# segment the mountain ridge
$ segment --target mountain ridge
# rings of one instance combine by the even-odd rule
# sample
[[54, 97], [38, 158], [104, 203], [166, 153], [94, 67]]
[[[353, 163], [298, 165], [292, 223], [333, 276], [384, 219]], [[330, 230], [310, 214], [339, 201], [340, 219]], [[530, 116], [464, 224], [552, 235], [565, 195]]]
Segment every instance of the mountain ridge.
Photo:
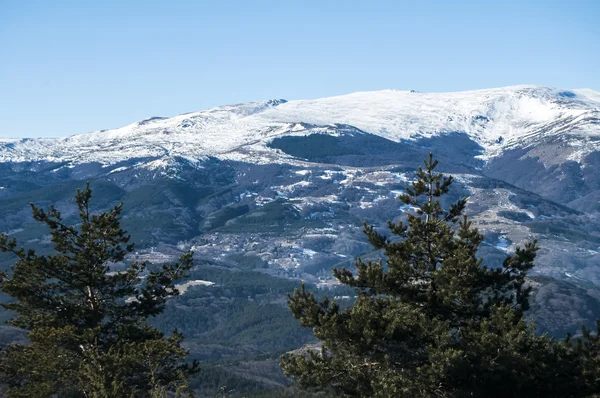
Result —
[[[385, 230], [388, 219], [402, 220], [410, 210], [396, 200], [413, 178], [415, 169], [431, 151], [440, 162], [440, 170], [457, 178], [447, 200], [468, 199], [467, 214], [486, 239], [479, 252], [489, 266], [499, 266], [508, 253], [525, 242], [538, 238], [541, 246], [532, 277], [546, 278], [538, 290], [536, 314], [545, 314], [539, 324], [541, 330], [559, 332], [573, 330], [585, 319], [590, 326], [600, 314], [600, 234], [597, 227], [600, 214], [600, 93], [588, 90], [564, 90], [535, 86], [515, 86], [507, 88], [437, 94], [392, 90], [356, 93], [322, 99], [290, 101], [281, 100], [261, 101], [219, 107], [169, 118], [151, 117], [120, 128], [54, 139], [0, 140], [0, 230], [38, 250], [48, 250], [51, 242], [46, 230], [31, 222], [29, 203], [60, 208], [67, 222], [77, 215], [71, 194], [89, 180], [94, 193], [94, 206], [98, 211], [124, 202], [123, 225], [131, 234], [140, 255], [159, 262], [191, 247], [200, 259], [228, 268], [305, 281], [326, 290], [335, 286], [330, 269], [335, 266], [351, 267], [354, 257], [371, 258], [374, 254], [362, 235], [362, 221]], [[191, 279], [213, 281], [200, 264]], [[568, 293], [584, 304], [564, 305]], [[181, 300], [194, 291], [204, 288], [196, 286], [186, 291]], [[0, 270], [11, 264], [0, 262]], [[546, 299], [561, 296], [560, 302]]]
[[564, 133], [581, 136], [577, 141], [578, 153], [568, 155], [577, 160], [598, 147], [597, 143], [585, 142], [600, 135], [595, 128], [600, 119], [600, 93], [588, 89], [574, 90], [555, 89], [539, 86], [521, 85], [494, 89], [475, 90], [447, 93], [425, 93], [397, 90], [368, 91], [311, 100], [268, 100], [221, 106], [202, 111], [183, 114], [171, 117], [151, 117], [120, 128], [55, 138], [0, 140], [0, 162], [22, 162], [35, 161], [64, 162], [76, 164], [95, 162], [108, 166], [136, 157], [157, 159], [167, 156], [177, 156], [193, 160], [207, 156], [251, 162], [269, 161], [290, 162], [290, 158], [268, 148], [268, 143], [277, 137], [316, 134], [337, 134], [331, 127], [340, 124], [347, 125], [394, 142], [424, 138], [451, 133], [463, 133], [483, 147], [482, 159], [486, 160], [497, 156], [506, 149], [520, 145], [522, 141], [530, 145], [540, 139]]

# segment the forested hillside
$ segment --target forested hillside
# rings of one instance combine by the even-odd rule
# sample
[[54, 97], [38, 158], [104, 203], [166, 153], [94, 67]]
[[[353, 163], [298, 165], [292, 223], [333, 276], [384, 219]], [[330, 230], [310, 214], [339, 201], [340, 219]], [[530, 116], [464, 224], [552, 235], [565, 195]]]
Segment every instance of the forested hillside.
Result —
[[[467, 197], [465, 212], [483, 237], [477, 253], [489, 267], [501, 267], [505, 258], [534, 238], [540, 247], [527, 279], [531, 292], [526, 318], [536, 320], [536, 333], [562, 338], [569, 333], [579, 336], [581, 324], [593, 329], [600, 314], [600, 233], [598, 229], [598, 96], [588, 90], [558, 90], [532, 85], [459, 93], [433, 94], [388, 90], [306, 101], [267, 101], [226, 106], [169, 118], [152, 118], [118, 129], [57, 139], [0, 141], [0, 232], [41, 256], [52, 254], [55, 246], [47, 228], [31, 218], [30, 202], [45, 210], [54, 204], [66, 225], [79, 225], [79, 211], [72, 194], [89, 182], [93, 192], [93, 212], [106, 212], [123, 202], [121, 224], [136, 245], [126, 260], [148, 261], [150, 271], [175, 262], [188, 250], [194, 251], [194, 263], [177, 284], [181, 293], [166, 301], [165, 310], [149, 319], [149, 325], [168, 336], [175, 327], [182, 333], [190, 358], [200, 360], [205, 371], [191, 377], [191, 385], [209, 395], [225, 386], [230, 395], [296, 393], [278, 367], [279, 355], [319, 342], [312, 333], [291, 316], [285, 296], [302, 282], [319, 299], [328, 296], [345, 308], [353, 305], [357, 292], [334, 279], [333, 268], [353, 268], [355, 258], [380, 259], [382, 253], [364, 238], [363, 221], [384, 232], [388, 221], [405, 221], [415, 206], [397, 201], [415, 179], [415, 168], [432, 151], [440, 161], [438, 170], [455, 178], [447, 194], [440, 198], [442, 208]], [[23, 332], [3, 325], [0, 336], [4, 344], [23, 341]], [[17, 261], [15, 255], [0, 256], [0, 266], [5, 272]], [[0, 317], [5, 322], [15, 314], [4, 310]], [[111, 264], [115, 271], [125, 271], [127, 264]], [[4, 303], [12, 300], [2, 293]]]

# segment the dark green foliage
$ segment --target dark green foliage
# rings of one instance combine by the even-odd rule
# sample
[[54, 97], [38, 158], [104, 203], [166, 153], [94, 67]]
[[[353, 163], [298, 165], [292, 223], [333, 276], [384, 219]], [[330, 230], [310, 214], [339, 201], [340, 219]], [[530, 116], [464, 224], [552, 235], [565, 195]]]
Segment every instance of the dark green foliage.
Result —
[[200, 199], [210, 194], [213, 190], [189, 186], [185, 188], [179, 183], [166, 180], [155, 180], [152, 184], [140, 186], [121, 197], [124, 204], [124, 210], [127, 215], [123, 220], [124, 227], [133, 232], [133, 236], [140, 247], [147, 247], [169, 238], [176, 241], [187, 239], [197, 234], [198, 226], [201, 218], [194, 210]]
[[[359, 146], [351, 146], [340, 138], [324, 134], [316, 134], [308, 136], [293, 136], [279, 137], [273, 140], [268, 146], [275, 148], [299, 158], [319, 161], [325, 158], [344, 155], [364, 155], [365, 150]], [[380, 150], [386, 144], [390, 142], [379, 137], [373, 137], [380, 144]]]
[[219, 229], [217, 230], [229, 233], [254, 232], [258, 230], [262, 232], [271, 232], [279, 235], [283, 235], [292, 231], [296, 232], [301, 228], [321, 228], [325, 226], [324, 222], [317, 220], [308, 220], [304, 218], [293, 204], [282, 199], [278, 199], [253, 210], [234, 219]]
[[500, 217], [503, 217], [516, 222], [525, 223], [531, 221], [531, 216], [530, 218], [528, 214], [522, 212], [512, 211], [500, 211], [496, 214]]
[[596, 323], [588, 318], [600, 319], [600, 304], [597, 299], [600, 294], [600, 290], [590, 281], [584, 286], [569, 280], [557, 280], [546, 276], [536, 275], [530, 278], [536, 285], [530, 300], [530, 310], [527, 317], [534, 315], [537, 330], [551, 330], [550, 325], [556, 325], [548, 335], [557, 338], [561, 338], [583, 326], [590, 328], [595, 327]]
[[593, 243], [591, 247], [596, 248], [600, 243], [600, 235], [583, 232], [578, 225], [566, 225], [566, 223], [555, 223], [540, 221], [536, 221], [534, 222], [528, 223], [528, 226], [533, 233], [536, 233], [560, 237], [564, 239], [570, 239], [582, 243], [586, 241]]
[[229, 255], [225, 257], [224, 261], [230, 262], [241, 269], [247, 270], [260, 269], [264, 269], [268, 268], [268, 263], [256, 254], [251, 252], [245, 253], [236, 253]]
[[[423, 138], [416, 140], [404, 140], [400, 142], [392, 141], [379, 136], [367, 133], [352, 126], [340, 124], [329, 127], [337, 129], [338, 135], [334, 136], [326, 134], [309, 134], [302, 136], [286, 136], [276, 138], [268, 144], [269, 147], [278, 149], [292, 156], [313, 162], [361, 167], [391, 165], [411, 165], [423, 158], [428, 152], [437, 147], [444, 149], [440, 152], [450, 161], [444, 163], [458, 171], [463, 172], [475, 167], [481, 166], [481, 160], [477, 159], [476, 155], [480, 154], [482, 148], [463, 133], [448, 133], [432, 138]], [[305, 128], [312, 128], [308, 124]]]
[[204, 223], [204, 229], [209, 230], [221, 227], [226, 224], [227, 221], [245, 214], [249, 212], [249, 206], [245, 205], [241, 205], [237, 206], [228, 206], [224, 207], [217, 211], [211, 214]]
[[582, 336], [571, 342], [568, 337], [565, 343], [575, 347], [573, 350], [569, 351], [570, 359], [577, 364], [582, 372], [578, 373], [574, 383], [581, 392], [591, 391], [594, 392], [593, 398], [600, 397], [600, 320], [598, 320], [596, 326], [596, 333], [592, 334], [592, 330], [586, 327], [582, 327]]
[[169, 337], [148, 325], [147, 319], [163, 312], [168, 298], [178, 294], [175, 281], [185, 276], [193, 261], [191, 252], [184, 254], [176, 264], [165, 265], [155, 270], [148, 270], [146, 263], [133, 262], [123, 271], [111, 272], [111, 266], [124, 262], [133, 249], [129, 236], [120, 227], [122, 204], [101, 214], [91, 214], [89, 207], [92, 192], [88, 186], [75, 197], [80, 221], [75, 225], [66, 225], [60, 212], [52, 206], [46, 211], [33, 205], [33, 218], [50, 229], [54, 253], [45, 255], [17, 247], [17, 241], [0, 234], [0, 250], [11, 254], [17, 259], [10, 271], [1, 275], [0, 290], [14, 299], [1, 305], [16, 314], [9, 324], [28, 330], [30, 345], [9, 345], [2, 354], [0, 372], [3, 382], [8, 384], [8, 397], [129, 397], [166, 396], [171, 392], [187, 394], [187, 376], [197, 371], [197, 364], [185, 365], [187, 351], [181, 347], [182, 335], [176, 331]]
[[212, 359], [234, 355], [249, 357], [268, 352], [280, 353], [297, 347], [311, 341], [310, 332], [300, 327], [294, 319], [289, 316], [289, 312], [285, 305], [284, 294], [295, 287], [295, 282], [256, 272], [218, 269], [205, 266], [200, 270], [192, 273], [191, 278], [215, 282], [215, 286], [195, 286], [188, 289], [185, 294], [170, 300], [166, 311], [151, 320], [151, 324], [160, 330], [167, 331], [175, 325], [185, 336], [188, 343], [201, 344], [202, 348], [192, 349], [191, 355], [196, 355], [201, 359]]
[[325, 398], [326, 394], [315, 392], [299, 391], [293, 386], [284, 386], [280, 383], [285, 382], [283, 375], [273, 378], [274, 367], [278, 367], [278, 362], [274, 359], [269, 358], [257, 360], [226, 362], [209, 365], [204, 365], [202, 370], [190, 383], [200, 397], [254, 398], [282, 398], [286, 397], [293, 398]]
[[[203, 366], [202, 371], [191, 381], [190, 386], [196, 390], [199, 396], [203, 396], [218, 397], [222, 396], [229, 397], [236, 397], [247, 396], [247, 392], [264, 390], [264, 386], [258, 382], [244, 377], [222, 367], [223, 366]], [[244, 391], [244, 395], [238, 393]]]
[[[523, 314], [529, 307], [530, 286], [526, 281], [527, 272], [532, 268], [538, 246], [535, 241], [527, 244], [505, 259], [501, 268], [487, 268], [475, 254], [484, 238], [463, 214], [467, 200], [461, 199], [444, 211], [439, 198], [448, 192], [453, 179], [434, 172], [437, 165], [430, 154], [424, 169], [418, 168], [417, 178], [398, 199], [413, 209], [406, 222], [387, 223], [393, 239], [380, 234], [374, 227], [365, 225], [364, 231], [373, 247], [383, 251], [386, 259], [365, 262], [357, 258], [355, 271], [335, 268], [334, 275], [342, 284], [355, 288], [357, 297], [353, 305], [345, 309], [326, 298], [320, 300], [303, 287], [288, 298], [290, 309], [303, 326], [311, 328], [322, 344], [321, 349], [289, 354], [280, 359], [284, 373], [295, 379], [300, 387], [321, 387], [340, 395], [379, 397], [510, 397], [589, 396], [599, 384], [581, 373], [581, 369], [595, 360], [581, 361], [568, 343], [558, 343], [546, 336], [536, 335], [534, 326], [524, 322]], [[588, 336], [585, 340], [592, 348], [599, 344]]]

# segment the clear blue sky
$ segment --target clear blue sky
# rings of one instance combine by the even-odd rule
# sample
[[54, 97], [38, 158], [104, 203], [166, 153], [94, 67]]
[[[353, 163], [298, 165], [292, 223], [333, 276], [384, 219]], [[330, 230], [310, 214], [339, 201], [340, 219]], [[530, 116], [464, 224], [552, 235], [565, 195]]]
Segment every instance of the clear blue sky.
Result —
[[0, 137], [58, 136], [121, 126], [151, 116], [168, 116], [224, 104], [271, 98], [302, 99], [389, 88], [425, 91], [451, 91], [521, 84], [535, 84], [566, 88], [600, 88], [600, 0], [478, 1], [367, 1], [287, 0], [199, 1], [105, 0], [52, 1], [0, 0]]

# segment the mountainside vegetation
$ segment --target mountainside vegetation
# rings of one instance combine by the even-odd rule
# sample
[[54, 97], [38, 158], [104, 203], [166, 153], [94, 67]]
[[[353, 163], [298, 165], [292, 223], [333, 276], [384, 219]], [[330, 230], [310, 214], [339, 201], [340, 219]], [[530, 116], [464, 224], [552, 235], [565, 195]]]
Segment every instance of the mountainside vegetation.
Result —
[[416, 178], [398, 199], [412, 210], [405, 221], [389, 222], [390, 238], [365, 223], [364, 232], [374, 248], [383, 252], [385, 258], [365, 262], [359, 257], [355, 263], [355, 271], [344, 268], [333, 270], [339, 283], [356, 289], [356, 299], [352, 306], [343, 308], [327, 297], [319, 300], [303, 286], [290, 295], [288, 303], [292, 313], [304, 327], [311, 328], [322, 344], [319, 349], [309, 349], [281, 356], [283, 372], [305, 389], [324, 389], [341, 396], [378, 397], [591, 397], [600, 390], [599, 339], [584, 327], [582, 336], [573, 344], [569, 337], [560, 341], [536, 333], [535, 326], [525, 319], [532, 287], [527, 278], [539, 249], [536, 241], [529, 242], [504, 259], [501, 267], [487, 267], [476, 253], [484, 238], [464, 214], [467, 199], [460, 199], [444, 211], [439, 198], [448, 193], [453, 179], [435, 171], [437, 163], [430, 154], [423, 168], [419, 167]]
[[[4, 310], [0, 312], [1, 380], [8, 396], [162, 396], [181, 395], [242, 397], [381, 396], [540, 396], [589, 397], [597, 390], [599, 342], [589, 329], [600, 315], [600, 290], [591, 282], [573, 278], [553, 279], [545, 240], [514, 248], [533, 237], [529, 230], [559, 241], [555, 250], [568, 254], [568, 238], [592, 253], [598, 238], [594, 233], [581, 234], [574, 226], [594, 227], [593, 218], [504, 182], [461, 172], [473, 166], [448, 154], [442, 159], [456, 163], [443, 170], [458, 173], [456, 180], [437, 173], [432, 157], [414, 178], [408, 164], [362, 169], [338, 167], [303, 168], [277, 164], [256, 166], [208, 159], [200, 169], [181, 165], [176, 178], [142, 170], [117, 172], [93, 179], [94, 201], [89, 186], [78, 192], [74, 202], [69, 193], [84, 182], [51, 174], [26, 189], [0, 197], [0, 224], [1, 272], [0, 297]], [[358, 158], [341, 150], [329, 160], [344, 164], [372, 164]], [[393, 150], [411, 150], [407, 162], [430, 148], [425, 142]], [[21, 170], [1, 183], [12, 187], [24, 175]], [[571, 340], [563, 338], [583, 323], [587, 326]], [[286, 150], [295, 146], [295, 140], [273, 142]], [[384, 218], [391, 217], [389, 238], [383, 235]], [[360, 232], [361, 220], [374, 220], [375, 226], [363, 226], [368, 239]], [[305, 285], [286, 301], [286, 294], [296, 287], [300, 278]], [[26, 207], [33, 211], [34, 223], [25, 223]], [[384, 164], [396, 155], [389, 153], [373, 164]], [[351, 148], [350, 138], [344, 137], [343, 148]], [[31, 199], [50, 210], [28, 204]]]
[[0, 251], [11, 254], [16, 260], [10, 271], [0, 274], [0, 290], [13, 299], [1, 305], [16, 315], [7, 323], [28, 331], [29, 344], [10, 344], [2, 353], [0, 359], [0, 380], [8, 386], [6, 397], [160, 397], [175, 393], [181, 396], [192, 394], [187, 378], [198, 371], [198, 363], [185, 363], [188, 351], [180, 345], [184, 336], [175, 330], [169, 337], [147, 323], [147, 319], [163, 312], [167, 299], [179, 294], [174, 282], [186, 276], [193, 263], [191, 251], [182, 255], [179, 262], [148, 270], [148, 263], [135, 261], [119, 269], [113, 266], [121, 264], [134, 249], [129, 236], [120, 226], [122, 204], [100, 214], [90, 212], [91, 190], [88, 186], [76, 194], [79, 222], [75, 225], [64, 224], [62, 214], [52, 206], [46, 211], [32, 204], [33, 218], [50, 229], [54, 253], [38, 255], [34, 250], [17, 247], [17, 241], [4, 234], [0, 235]]

